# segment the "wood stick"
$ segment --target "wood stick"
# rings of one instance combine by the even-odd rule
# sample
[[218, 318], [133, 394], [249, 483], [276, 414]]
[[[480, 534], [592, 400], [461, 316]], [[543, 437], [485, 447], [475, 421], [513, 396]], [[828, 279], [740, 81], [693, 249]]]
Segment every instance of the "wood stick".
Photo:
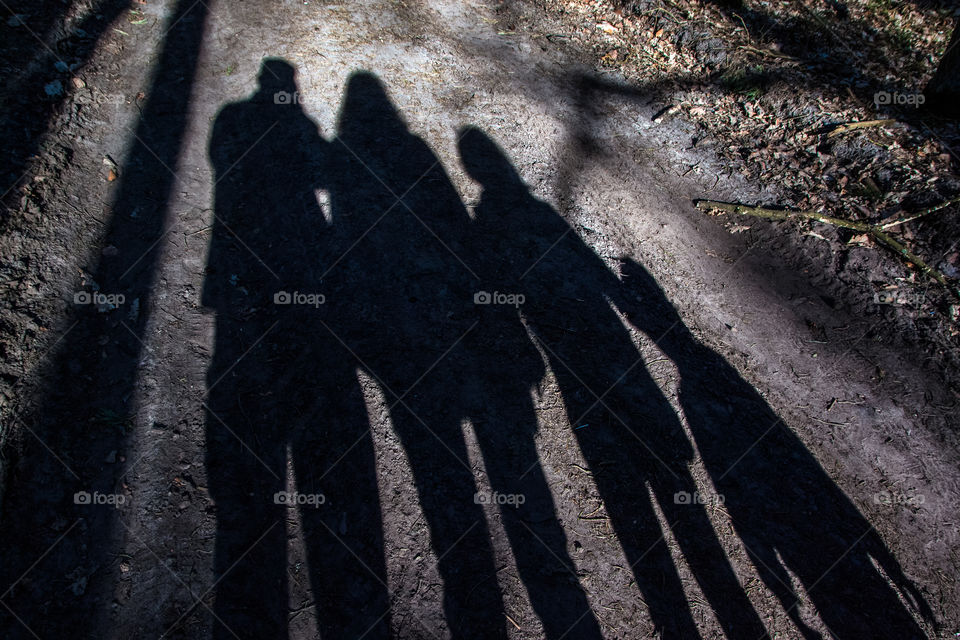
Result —
[[705, 200], [697, 200], [694, 205], [702, 211], [716, 210], [728, 213], [778, 220], [799, 219], [808, 219], [869, 234], [875, 240], [914, 265], [922, 273], [931, 277], [946, 288], [955, 297], [960, 299], [960, 294], [952, 288], [944, 275], [921, 259], [902, 244], [887, 234], [876, 225], [827, 216], [811, 211], [778, 210], [761, 207], [753, 207], [739, 204]]
[[893, 119], [884, 119], [882, 120], [876, 120], [855, 122], [845, 123], [838, 126], [832, 130], [827, 134], [827, 137], [834, 137], [843, 133], [858, 129], [872, 127], [894, 124], [897, 121]]
[[953, 204], [960, 202], [960, 197], [957, 197], [934, 206], [915, 214], [910, 215], [898, 218], [888, 222], [880, 223], [879, 228], [883, 230], [908, 222], [912, 221], [943, 209]]

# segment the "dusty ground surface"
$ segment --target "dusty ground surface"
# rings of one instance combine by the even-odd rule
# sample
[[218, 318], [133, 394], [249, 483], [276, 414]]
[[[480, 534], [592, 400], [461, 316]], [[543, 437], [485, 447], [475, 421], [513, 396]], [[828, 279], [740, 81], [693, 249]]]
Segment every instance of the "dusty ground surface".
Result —
[[[829, 294], [862, 312], [879, 295], [902, 297], [884, 320], [890, 338], [923, 353], [954, 379], [960, 345], [958, 296], [949, 292], [959, 276], [960, 184], [956, 177], [960, 136], [954, 104], [953, 119], [930, 107], [934, 99], [927, 87], [946, 48], [960, 11], [953, 3], [931, 0], [897, 3], [881, 0], [799, 0], [775, 3], [732, 0], [698, 1], [541, 0], [539, 6], [565, 19], [563, 32], [551, 35], [591, 52], [597, 65], [623, 73], [632, 85], [649, 88], [659, 102], [661, 120], [681, 118], [693, 125], [689, 146], [711, 150], [725, 160], [719, 173], [738, 173], [750, 180], [777, 188], [751, 204], [817, 212], [837, 218], [881, 226], [937, 271], [945, 275], [946, 287], [903, 260], [889, 260], [892, 254], [864, 233], [806, 221], [792, 226], [807, 257], [819, 272], [829, 273]], [[732, 216], [724, 221], [731, 233], [763, 234], [768, 228], [754, 218]], [[695, 160], [679, 172], [711, 174], [711, 170]], [[843, 132], [843, 125], [865, 121], [883, 125]]]
[[[594, 56], [559, 38], [569, 27], [522, 3], [198, 3], [78, 4], [66, 23], [42, 3], [3, 27], [21, 46], [20, 84], [3, 98], [36, 104], [36, 131], [10, 131], [21, 164], [11, 164], [3, 240], [5, 477], [0, 624], [6, 637], [609, 637], [952, 637], [959, 631], [956, 402], [948, 356], [905, 345], [892, 310], [836, 281], [831, 246], [808, 242], [769, 224], [739, 235], [691, 207], [693, 198], [778, 202], [783, 193], [726, 170], [723, 155], [691, 144], [696, 125], [658, 118], [663, 95], [594, 67]], [[524, 295], [520, 306], [473, 303], [477, 291]], [[325, 295], [322, 306], [275, 304], [283, 291]], [[284, 59], [297, 73], [294, 87], [280, 62], [262, 71], [265, 57]], [[272, 500], [288, 490], [305, 501], [300, 509]]]

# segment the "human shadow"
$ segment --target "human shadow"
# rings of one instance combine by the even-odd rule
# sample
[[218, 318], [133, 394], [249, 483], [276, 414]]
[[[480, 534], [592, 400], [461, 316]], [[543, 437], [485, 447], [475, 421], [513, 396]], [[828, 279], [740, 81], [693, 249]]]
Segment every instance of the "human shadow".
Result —
[[[322, 273], [332, 259], [332, 237], [314, 191], [329, 162], [331, 147], [299, 106], [294, 67], [280, 59], [266, 59], [261, 67], [258, 90], [248, 99], [222, 107], [213, 126], [208, 150], [215, 175], [215, 215], [202, 302], [216, 313], [215, 350], [208, 373], [207, 428], [207, 468], [211, 495], [216, 503], [217, 530], [214, 564], [216, 588], [214, 637], [286, 638], [288, 619], [287, 519], [297, 509], [301, 523], [320, 636], [386, 638], [390, 627], [381, 518], [372, 441], [355, 363], [323, 326], [328, 307]], [[288, 471], [296, 481], [288, 487]]]
[[831, 634], [838, 638], [927, 638], [915, 620], [919, 617], [935, 626], [934, 613], [875, 530], [792, 431], [745, 379], [719, 354], [695, 339], [653, 277], [639, 264], [627, 260], [622, 268], [627, 295], [621, 299], [631, 324], [651, 337], [679, 369], [679, 400], [704, 463], [741, 540], [765, 585], [772, 591], [806, 640], [823, 637], [804, 623], [798, 612], [801, 596], [792, 577], [796, 579]]
[[695, 340], [650, 274], [633, 261], [625, 263], [621, 281], [556, 212], [530, 194], [502, 151], [478, 129], [467, 129], [459, 142], [465, 168], [485, 189], [477, 210], [478, 242], [491, 245], [508, 277], [499, 283], [507, 290], [521, 290], [527, 295], [522, 310], [529, 331], [548, 356], [577, 439], [654, 620], [665, 637], [697, 637], [684, 597], [644, 487], [648, 485], [700, 586], [729, 638], [758, 638], [767, 635], [727, 562], [687, 467], [693, 451], [672, 410], [651, 378], [613, 307], [627, 314], [629, 323], [655, 341], [677, 367], [680, 379], [679, 401], [707, 469], [756, 568], [805, 638], [821, 637], [801, 620], [789, 572], [796, 575], [824, 622], [837, 637], [925, 637], [913, 615], [934, 622], [930, 608], [906, 576], [875, 530], [817, 463], [815, 458], [746, 381], [719, 355]]
[[[286, 597], [283, 510], [272, 498], [287, 489], [287, 460], [290, 456], [298, 486], [290, 500], [309, 503], [310, 496], [323, 495], [319, 509], [301, 509], [320, 630], [338, 637], [371, 637], [370, 624], [381, 634], [389, 631], [380, 516], [369, 424], [355, 370], [362, 369], [387, 395], [392, 426], [404, 447], [443, 581], [445, 622], [453, 638], [506, 638], [504, 611], [483, 503], [498, 505], [522, 578], [548, 637], [602, 637], [571, 563], [533, 442], [537, 420], [528, 391], [543, 375], [543, 361], [515, 318], [501, 322], [473, 297], [481, 283], [496, 283], [496, 269], [468, 266], [489, 258], [467, 234], [475, 231], [459, 196], [430, 147], [409, 131], [376, 76], [354, 73], [347, 84], [334, 141], [324, 142], [298, 105], [292, 67], [281, 61], [268, 61], [260, 75], [260, 89], [250, 99], [224, 107], [214, 125], [209, 148], [216, 175], [215, 220], [203, 303], [217, 312], [215, 352], [208, 376], [208, 469], [211, 494], [217, 504], [216, 607], [218, 638], [238, 629], [266, 638], [285, 631]], [[472, 419], [493, 493], [479, 493], [462, 428]], [[328, 217], [316, 206], [315, 188], [329, 192]], [[335, 504], [349, 504], [349, 525], [344, 533]]]
[[[546, 363], [531, 338], [526, 323], [528, 292], [523, 276], [531, 266], [529, 256], [536, 247], [536, 241], [518, 234], [506, 217], [523, 215], [526, 210], [513, 207], [526, 204], [518, 195], [526, 190], [513, 170], [479, 153], [477, 142], [484, 135], [475, 129], [467, 129], [460, 138], [468, 173], [486, 186], [464, 241], [466, 260], [477, 269], [479, 289], [473, 294], [475, 324], [472, 332], [465, 337], [468, 410], [493, 494], [522, 580], [547, 638], [601, 638], [601, 633], [567, 549], [566, 534], [558, 518], [550, 488], [535, 445], [538, 421], [531, 394], [546, 375]], [[518, 251], [518, 244], [531, 252]]]
[[[213, 128], [210, 153], [216, 172], [216, 216], [203, 302], [217, 311], [216, 353], [208, 377], [208, 469], [218, 517], [216, 613], [220, 638], [237, 628], [261, 638], [285, 632], [287, 607], [284, 502], [300, 506], [320, 629], [329, 636], [384, 635], [390, 632], [382, 528], [370, 427], [356, 370], [362, 369], [386, 396], [390, 422], [405, 451], [443, 582], [445, 621], [453, 638], [506, 638], [505, 611], [482, 503], [496, 503], [523, 583], [548, 638], [602, 636], [571, 559], [535, 443], [537, 420], [530, 394], [550, 367], [556, 377], [571, 427], [654, 624], [662, 637], [699, 637], [657, 509], [728, 638], [767, 636], [714, 531], [688, 467], [695, 454], [675, 412], [650, 374], [619, 309], [636, 328], [657, 342], [681, 373], [680, 400], [706, 465], [759, 572], [806, 638], [819, 637], [800, 620], [787, 568], [797, 575], [832, 631], [842, 638], [893, 627], [910, 639], [923, 633], [870, 564], [871, 557], [925, 617], [930, 611], [881, 541], [796, 437], [757, 431], [766, 418], [777, 417], [721, 357], [693, 340], [656, 284], [637, 264], [628, 265], [626, 285], [557, 212], [532, 196], [501, 149], [477, 128], [462, 130], [459, 147], [465, 169], [484, 189], [472, 220], [435, 154], [410, 132], [376, 76], [361, 71], [348, 80], [334, 139], [326, 143], [296, 103], [292, 67], [281, 61], [268, 61], [255, 96], [222, 109]], [[470, 421], [493, 493], [479, 493], [464, 431]], [[783, 460], [797, 461], [792, 490], [781, 477]], [[315, 189], [329, 191], [327, 216], [316, 204]], [[289, 459], [297, 491], [286, 494]], [[858, 612], [865, 596], [875, 623]]]
[[611, 307], [622, 289], [619, 280], [557, 212], [532, 196], [500, 148], [479, 129], [465, 129], [460, 140], [461, 157], [469, 174], [483, 186], [483, 195], [476, 211], [476, 242], [490, 247], [488, 258], [499, 265], [499, 285], [507, 291], [523, 291], [527, 298], [521, 309], [530, 335], [545, 353], [558, 382], [571, 427], [595, 481], [606, 510], [655, 625], [663, 637], [699, 637], [665, 539], [646, 487], [653, 492], [690, 567], [729, 638], [758, 638], [766, 633], [731, 569], [702, 505], [689, 503], [682, 497], [695, 495], [696, 486], [687, 466], [694, 453], [674, 412], [648, 372], [630, 336]]
[[351, 356], [385, 393], [393, 429], [404, 448], [443, 582], [443, 600], [447, 626], [453, 638], [506, 638], [504, 611], [488, 532], [462, 428], [464, 413], [464, 337], [471, 329], [473, 271], [463, 260], [462, 237], [470, 217], [436, 156], [421, 139], [410, 133], [376, 76], [362, 71], [349, 77], [332, 146], [337, 160], [329, 165], [321, 181], [330, 195], [333, 234], [339, 257], [328, 265], [326, 281], [334, 314], [326, 328], [341, 344], [343, 356]]

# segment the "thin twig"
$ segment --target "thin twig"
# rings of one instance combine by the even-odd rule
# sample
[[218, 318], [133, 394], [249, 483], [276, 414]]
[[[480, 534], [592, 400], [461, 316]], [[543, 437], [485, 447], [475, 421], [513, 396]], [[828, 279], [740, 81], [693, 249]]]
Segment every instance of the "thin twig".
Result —
[[895, 123], [896, 119], [884, 119], [880, 120], [876, 120], [853, 122], [845, 123], [838, 126], [829, 132], [826, 137], [830, 138], [854, 130], [871, 127], [884, 126], [890, 125]]
[[702, 211], [717, 210], [729, 213], [779, 220], [798, 219], [808, 219], [869, 234], [874, 240], [890, 249], [915, 266], [922, 273], [931, 277], [946, 288], [955, 297], [960, 299], [960, 293], [953, 289], [942, 273], [929, 265], [903, 245], [875, 225], [827, 216], [811, 211], [779, 210], [706, 200], [699, 200], [694, 204]]
[[796, 61], [796, 57], [774, 51], [762, 49], [748, 45], [742, 45], [737, 48], [753, 52], [758, 54], [787, 60]]
[[915, 214], [902, 217], [889, 222], [881, 223], [878, 227], [883, 230], [908, 222], [912, 221], [941, 210], [953, 204], [960, 202], [960, 197], [957, 197], [934, 206]]

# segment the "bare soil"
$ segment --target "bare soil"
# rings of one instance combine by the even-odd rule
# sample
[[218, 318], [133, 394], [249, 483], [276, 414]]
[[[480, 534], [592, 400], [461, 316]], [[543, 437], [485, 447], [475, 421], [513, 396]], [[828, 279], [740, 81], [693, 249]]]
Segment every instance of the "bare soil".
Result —
[[873, 292], [911, 277], [909, 267], [832, 229], [781, 223], [726, 221], [695, 210], [696, 198], [782, 204], [791, 186], [734, 170], [722, 135], [703, 145], [697, 121], [664, 115], [672, 88], [633, 77], [573, 34], [582, 19], [528, 3], [292, 2], [238, 3], [159, 0], [147, 3], [14, 3], [3, 25], [5, 152], [0, 322], [4, 487], [0, 525], [0, 629], [10, 638], [246, 637], [549, 638], [948, 638], [960, 632], [956, 353], [943, 291], [917, 310], [874, 303]]

